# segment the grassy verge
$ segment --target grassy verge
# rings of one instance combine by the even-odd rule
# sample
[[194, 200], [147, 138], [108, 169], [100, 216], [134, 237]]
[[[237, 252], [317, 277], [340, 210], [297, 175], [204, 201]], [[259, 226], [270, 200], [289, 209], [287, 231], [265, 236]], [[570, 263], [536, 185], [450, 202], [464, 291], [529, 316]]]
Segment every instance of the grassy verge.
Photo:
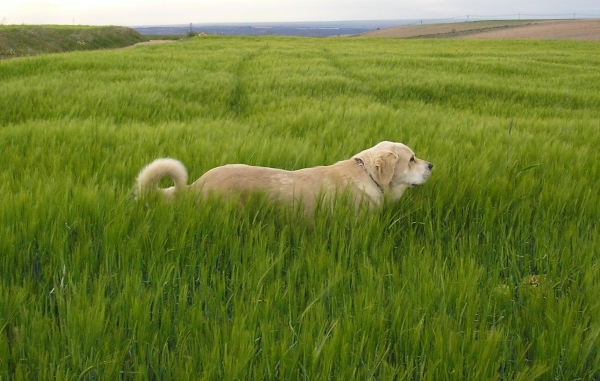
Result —
[[50, 26], [0, 26], [0, 59], [11, 58], [49, 53], [119, 48], [147, 40], [132, 29], [120, 27]]
[[[279, 379], [514, 380], [597, 379], [600, 375], [599, 231], [600, 147], [600, 46], [586, 42], [257, 38], [205, 36], [177, 44], [146, 46], [130, 50], [83, 52], [0, 62], [0, 195], [0, 379], [208, 379]], [[382, 140], [402, 141], [435, 166], [431, 180], [370, 216], [356, 216], [342, 208], [317, 217], [312, 229], [291, 212], [261, 200], [243, 210], [219, 200], [155, 202], [148, 208], [134, 202], [131, 193], [137, 171], [156, 157], [172, 156], [185, 162], [192, 180], [214, 166], [235, 162], [292, 169], [334, 163]]]

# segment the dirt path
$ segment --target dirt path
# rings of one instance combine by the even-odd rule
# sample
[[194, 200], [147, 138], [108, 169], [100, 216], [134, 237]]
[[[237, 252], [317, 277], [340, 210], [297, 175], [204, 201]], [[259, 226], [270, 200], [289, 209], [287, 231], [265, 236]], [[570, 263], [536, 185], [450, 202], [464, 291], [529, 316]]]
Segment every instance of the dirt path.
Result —
[[175, 40], [150, 40], [148, 41], [142, 42], [132, 45], [121, 48], [122, 49], [129, 49], [141, 46], [147, 45], [162, 44], [167, 43], [171, 43], [178, 42]]

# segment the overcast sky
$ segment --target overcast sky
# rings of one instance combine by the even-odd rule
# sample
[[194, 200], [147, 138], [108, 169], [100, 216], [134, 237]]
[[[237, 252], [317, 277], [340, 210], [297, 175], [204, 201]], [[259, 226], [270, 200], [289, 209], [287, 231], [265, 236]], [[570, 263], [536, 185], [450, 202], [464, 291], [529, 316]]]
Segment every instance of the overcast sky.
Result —
[[575, 14], [579, 17], [600, 17], [600, 0], [378, 0], [175, 0], [0, 0], [0, 24], [70, 24], [135, 26], [198, 23], [249, 22], [327, 21], [462, 18], [480, 16], [486, 17], [512, 15], [558, 16]]

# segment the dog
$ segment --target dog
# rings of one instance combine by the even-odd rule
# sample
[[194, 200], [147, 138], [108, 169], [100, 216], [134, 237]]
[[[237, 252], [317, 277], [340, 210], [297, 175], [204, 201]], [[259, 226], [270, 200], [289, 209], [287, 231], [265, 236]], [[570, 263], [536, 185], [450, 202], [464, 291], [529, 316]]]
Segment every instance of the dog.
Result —
[[[215, 195], [236, 198], [242, 207], [246, 199], [253, 193], [264, 193], [268, 198], [289, 205], [301, 205], [305, 214], [310, 215], [322, 200], [333, 197], [341, 191], [348, 191], [356, 209], [365, 204], [371, 209], [382, 204], [384, 199], [394, 201], [400, 199], [406, 189], [413, 188], [426, 182], [431, 176], [433, 164], [417, 158], [412, 150], [402, 143], [383, 141], [371, 148], [361, 151], [349, 159], [327, 166], [320, 166], [290, 171], [281, 169], [240, 164], [229, 164], [211, 169], [189, 186], [186, 167], [179, 161], [171, 158], [160, 158], [143, 168], [137, 177], [137, 192], [140, 197], [153, 193], [161, 193], [169, 200], [188, 190], [193, 191], [200, 196]], [[173, 180], [174, 185], [168, 188], [158, 188], [159, 181], [166, 176]]]

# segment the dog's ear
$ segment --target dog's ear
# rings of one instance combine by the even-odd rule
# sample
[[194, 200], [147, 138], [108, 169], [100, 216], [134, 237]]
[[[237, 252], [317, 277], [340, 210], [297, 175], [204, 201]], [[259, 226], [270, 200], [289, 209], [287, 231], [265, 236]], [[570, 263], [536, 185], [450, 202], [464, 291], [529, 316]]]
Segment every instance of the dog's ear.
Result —
[[374, 162], [377, 170], [379, 181], [381, 186], [388, 186], [392, 180], [396, 164], [398, 160], [398, 155], [389, 151], [387, 151], [382, 153], [376, 157]]

